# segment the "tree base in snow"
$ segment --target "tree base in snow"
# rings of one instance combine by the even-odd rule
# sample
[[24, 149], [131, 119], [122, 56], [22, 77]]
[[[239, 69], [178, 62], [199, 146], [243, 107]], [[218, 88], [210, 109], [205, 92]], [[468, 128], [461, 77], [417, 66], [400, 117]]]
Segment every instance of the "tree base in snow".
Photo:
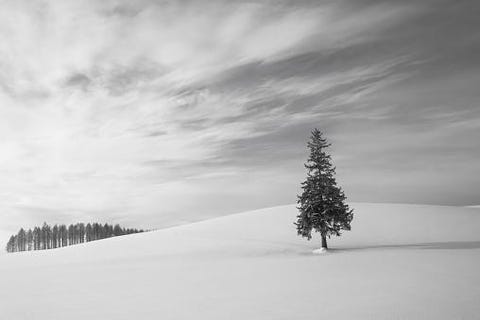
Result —
[[313, 254], [322, 254], [327, 253], [328, 250], [326, 250], [328, 249], [323, 247], [318, 249], [313, 250]]

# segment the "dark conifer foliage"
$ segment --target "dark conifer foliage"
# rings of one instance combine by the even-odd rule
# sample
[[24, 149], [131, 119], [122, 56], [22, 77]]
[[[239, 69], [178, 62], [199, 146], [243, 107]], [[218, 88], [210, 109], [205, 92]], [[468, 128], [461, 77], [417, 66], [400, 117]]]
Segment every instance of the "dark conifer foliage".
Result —
[[341, 236], [341, 230], [351, 230], [350, 224], [353, 218], [353, 210], [349, 208], [345, 202], [346, 198], [342, 190], [337, 184], [335, 178], [335, 169], [331, 162], [331, 156], [326, 153], [325, 149], [330, 146], [320, 130], [314, 129], [307, 145], [310, 151], [308, 159], [305, 165], [307, 172], [307, 178], [302, 184], [302, 194], [298, 196], [298, 207], [299, 213], [296, 224], [298, 235], [311, 239], [312, 230], [320, 233], [322, 238], [322, 247], [327, 249], [327, 238], [332, 235]]
[[145, 232], [141, 229], [122, 228], [117, 224], [114, 226], [108, 224], [90, 223], [86, 225], [83, 223], [72, 224], [67, 227], [66, 225], [55, 225], [52, 227], [45, 222], [41, 227], [35, 227], [26, 231], [22, 227], [17, 234], [11, 236], [6, 246], [7, 252], [12, 252], [38, 250], [57, 248], [87, 242], [117, 236], [128, 235], [126, 234]]

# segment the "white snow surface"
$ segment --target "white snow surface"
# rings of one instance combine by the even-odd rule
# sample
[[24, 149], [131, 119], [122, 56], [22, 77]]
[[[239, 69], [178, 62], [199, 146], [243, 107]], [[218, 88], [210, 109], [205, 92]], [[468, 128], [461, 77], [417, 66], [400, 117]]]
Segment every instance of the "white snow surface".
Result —
[[351, 231], [338, 238], [330, 238], [328, 252], [317, 255], [312, 252], [320, 247], [320, 237], [314, 237], [310, 242], [297, 236], [293, 223], [297, 214], [295, 206], [283, 206], [242, 213], [152, 232], [108, 239], [54, 250], [0, 255], [0, 319], [18, 320], [93, 319], [105, 320], [138, 319], [407, 319], [480, 319], [480, 210], [464, 207], [354, 203], [355, 214]]

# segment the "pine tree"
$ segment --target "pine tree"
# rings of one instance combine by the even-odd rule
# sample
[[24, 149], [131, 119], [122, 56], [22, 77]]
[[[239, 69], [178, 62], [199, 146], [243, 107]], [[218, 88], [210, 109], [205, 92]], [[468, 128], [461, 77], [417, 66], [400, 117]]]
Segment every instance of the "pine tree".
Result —
[[59, 236], [59, 229], [57, 224], [55, 224], [51, 230], [52, 238], [52, 248], [57, 248], [58, 246], [59, 240], [58, 242]]
[[48, 237], [47, 233], [48, 235], [47, 225], [45, 221], [41, 229], [41, 249], [47, 249]]
[[85, 224], [83, 223], [79, 223], [78, 225], [79, 235], [79, 239], [80, 243], [84, 243], [85, 241]]
[[40, 250], [41, 248], [41, 237], [42, 239], [41, 233], [41, 229], [39, 227], [35, 227], [33, 232], [34, 236], [34, 250]]
[[8, 251], [6, 252], [15, 252], [15, 237], [16, 236], [12, 235], [9, 240], [7, 244], [6, 250]]
[[113, 229], [114, 236], [119, 236], [123, 234], [123, 231], [119, 224], [115, 224], [114, 228]]
[[113, 236], [113, 226], [106, 223], [105, 223], [104, 227], [105, 233], [105, 237], [108, 238]]
[[79, 229], [79, 225], [78, 223], [74, 225], [73, 226], [73, 244], [78, 244], [79, 242], [80, 234]]
[[18, 251], [25, 251], [26, 245], [26, 233], [24, 229], [22, 227], [17, 234], [18, 244]]
[[31, 229], [30, 228], [27, 232], [27, 250], [30, 251], [32, 250], [33, 240], [33, 233]]
[[92, 227], [91, 223], [88, 223], [86, 226], [85, 230], [86, 236], [86, 242], [89, 242], [93, 240], [92, 229]]
[[59, 231], [60, 237], [61, 247], [67, 246], [68, 244], [68, 233], [66, 225], [62, 224], [61, 226], [60, 224]]
[[298, 235], [311, 239], [312, 230], [320, 233], [322, 240], [322, 248], [327, 249], [327, 238], [333, 235], [337, 236], [341, 236], [341, 230], [351, 230], [350, 224], [353, 217], [353, 210], [349, 208], [345, 202], [346, 198], [342, 190], [337, 184], [335, 178], [335, 169], [331, 162], [331, 156], [326, 153], [325, 149], [330, 146], [320, 130], [314, 129], [307, 145], [310, 151], [308, 159], [305, 165], [307, 172], [307, 178], [302, 184], [302, 194], [298, 196], [298, 207], [299, 213], [296, 224]]
[[74, 243], [74, 227], [71, 223], [68, 227], [67, 231], [68, 237], [68, 245], [73, 245]]
[[52, 239], [52, 235], [51, 228], [45, 221], [42, 227], [42, 231], [44, 240], [43, 249], [50, 249], [51, 247]]

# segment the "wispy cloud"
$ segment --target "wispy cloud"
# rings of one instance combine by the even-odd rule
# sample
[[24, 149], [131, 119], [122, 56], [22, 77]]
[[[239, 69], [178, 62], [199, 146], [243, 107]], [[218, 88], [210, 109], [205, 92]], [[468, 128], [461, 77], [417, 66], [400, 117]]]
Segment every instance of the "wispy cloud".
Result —
[[[440, 203], [474, 202], [474, 197], [462, 196], [445, 200], [449, 187], [436, 188], [446, 167], [455, 165], [452, 154], [461, 155], [463, 163], [462, 178], [477, 169], [478, 143], [471, 136], [478, 127], [478, 84], [480, 64], [474, 52], [480, 47], [478, 8], [473, 2], [422, 1], [339, 1], [334, 3], [318, 1], [121, 1], [4, 1], [0, 3], [0, 131], [2, 146], [0, 154], [0, 221], [36, 221], [45, 217], [57, 220], [95, 216], [151, 226], [254, 207], [292, 202], [303, 174], [304, 142], [313, 126], [323, 127], [334, 144], [334, 159], [338, 159], [339, 177], [353, 200], [389, 201], [422, 201]], [[402, 191], [421, 172], [424, 188], [418, 197]], [[461, 180], [451, 188], [476, 189], [479, 183], [466, 178], [466, 186], [459, 187]], [[416, 161], [409, 166], [407, 154], [414, 152]], [[375, 184], [371, 177], [380, 177]]]

